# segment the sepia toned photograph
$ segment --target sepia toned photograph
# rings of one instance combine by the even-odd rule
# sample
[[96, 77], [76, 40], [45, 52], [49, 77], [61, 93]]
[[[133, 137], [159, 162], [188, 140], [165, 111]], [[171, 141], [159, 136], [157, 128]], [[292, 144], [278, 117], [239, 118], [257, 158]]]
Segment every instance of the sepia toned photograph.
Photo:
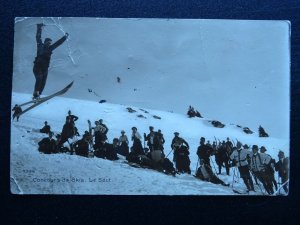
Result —
[[15, 17], [11, 116], [10, 189], [12, 194], [107, 195], [173, 195], [270, 196], [289, 196], [290, 115], [290, 21], [270, 20], [229, 20], [130, 18], [36, 17]]

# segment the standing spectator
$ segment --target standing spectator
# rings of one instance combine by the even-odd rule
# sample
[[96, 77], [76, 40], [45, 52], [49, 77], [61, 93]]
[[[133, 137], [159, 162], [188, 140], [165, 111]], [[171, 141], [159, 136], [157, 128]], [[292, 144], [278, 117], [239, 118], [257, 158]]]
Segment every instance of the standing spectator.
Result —
[[250, 157], [250, 152], [245, 149], [242, 149], [242, 144], [238, 141], [235, 149], [230, 156], [230, 158], [236, 166], [237, 166], [241, 176], [249, 192], [250, 191], [254, 191], [254, 187], [253, 183], [249, 170], [248, 160]]
[[210, 157], [213, 152], [213, 150], [211, 146], [206, 144], [205, 143], [205, 139], [206, 138], [202, 137], [200, 139], [200, 146], [198, 147], [197, 154], [199, 158], [199, 160], [203, 159], [204, 160], [204, 164], [206, 164], [210, 166], [211, 168], [210, 161]]
[[288, 184], [286, 182], [289, 180], [289, 158], [287, 157], [285, 157], [284, 152], [280, 150], [278, 154], [279, 161], [275, 164], [275, 170], [278, 171], [278, 174], [281, 179], [281, 183], [283, 184], [286, 183], [283, 188], [287, 194], [288, 192]]

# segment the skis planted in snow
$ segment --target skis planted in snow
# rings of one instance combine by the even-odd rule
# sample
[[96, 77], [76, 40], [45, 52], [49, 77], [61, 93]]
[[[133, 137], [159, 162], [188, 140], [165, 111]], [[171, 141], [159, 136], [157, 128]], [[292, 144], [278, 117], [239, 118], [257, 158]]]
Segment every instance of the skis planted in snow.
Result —
[[44, 97], [43, 97], [38, 100], [34, 100], [18, 105], [21, 106], [27, 105], [32, 103], [32, 105], [24, 110], [19, 114], [16, 116], [20, 116], [25, 113], [39, 105], [57, 96], [65, 94], [70, 88], [73, 85], [74, 81], [73, 81], [65, 87], [59, 91], [51, 95]]
[[243, 191], [232, 188], [232, 191], [235, 193], [242, 195], [247, 195], [250, 193], [247, 191]]
[[287, 181], [283, 183], [283, 184], [278, 187], [277, 191], [275, 191], [273, 195], [275, 195], [273, 196], [279, 195], [281, 189], [283, 189], [283, 187], [289, 183], [289, 180], [287, 180]]

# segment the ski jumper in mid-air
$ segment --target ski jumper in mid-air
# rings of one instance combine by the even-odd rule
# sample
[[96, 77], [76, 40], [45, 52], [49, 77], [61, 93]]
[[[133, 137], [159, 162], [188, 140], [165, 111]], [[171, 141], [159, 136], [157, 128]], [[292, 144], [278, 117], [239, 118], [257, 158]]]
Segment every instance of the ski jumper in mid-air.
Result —
[[68, 33], [67, 33], [53, 44], [52, 45], [52, 40], [49, 38], [45, 38], [44, 43], [43, 43], [41, 38], [42, 32], [42, 27], [45, 25], [41, 23], [42, 24], [37, 24], [36, 40], [37, 42], [37, 54], [34, 61], [33, 72], [36, 80], [33, 95], [33, 99], [38, 99], [42, 93], [44, 89], [46, 82], [48, 73], [48, 69], [50, 62], [52, 51], [59, 46], [67, 39], [68, 35]]

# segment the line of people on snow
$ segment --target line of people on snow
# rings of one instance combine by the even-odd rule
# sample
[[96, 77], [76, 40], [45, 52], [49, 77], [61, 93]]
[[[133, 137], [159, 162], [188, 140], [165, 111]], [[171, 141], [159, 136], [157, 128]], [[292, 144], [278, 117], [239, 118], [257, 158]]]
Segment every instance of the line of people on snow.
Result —
[[[48, 133], [49, 137], [45, 138], [39, 142], [39, 151], [45, 153], [52, 153], [67, 152], [86, 157], [93, 157], [105, 158], [111, 160], [118, 160], [118, 155], [123, 155], [128, 162], [139, 164], [140, 166], [154, 169], [175, 175], [175, 173], [186, 173], [191, 174], [189, 152], [189, 145], [187, 141], [180, 137], [178, 132], [174, 132], [174, 137], [171, 143], [171, 150], [166, 157], [164, 151], [165, 140], [161, 130], [154, 131], [154, 127], [150, 126], [148, 134], [144, 133], [144, 147], [142, 144], [142, 137], [136, 127], [132, 127], [131, 140], [133, 144], [129, 149], [129, 140], [123, 129], [119, 138], [114, 138], [111, 144], [107, 140], [108, 127], [104, 124], [102, 119], [95, 121], [95, 125], [93, 128], [88, 120], [89, 130], [85, 132], [80, 140], [74, 141], [74, 137], [80, 136], [74, 122], [79, 119], [69, 111], [64, 125], [61, 134], [56, 135], [56, 141], [50, 127], [45, 120], [45, 125], [40, 131], [44, 133]], [[230, 176], [230, 170], [233, 166], [237, 168], [246, 186], [248, 191], [255, 191], [252, 176], [256, 184], [260, 181], [268, 194], [273, 194], [278, 187], [275, 177], [276, 170], [283, 184], [289, 180], [289, 160], [281, 150], [278, 155], [279, 159], [277, 163], [270, 155], [266, 154], [266, 149], [263, 145], [258, 153], [258, 145], [252, 145], [252, 152], [247, 144], [243, 145], [238, 140], [235, 147], [229, 138], [218, 143], [216, 139], [211, 145], [209, 140], [206, 142], [204, 137], [201, 137], [199, 146], [197, 150], [197, 155], [199, 159], [196, 170], [196, 177], [206, 181], [227, 186], [217, 175], [221, 173], [222, 168], [225, 167], [226, 174]], [[173, 151], [173, 164], [167, 157]], [[215, 161], [218, 167], [218, 173], [213, 161], [210, 158], [215, 155]], [[286, 192], [288, 192], [288, 184], [283, 187]], [[148, 148], [145, 148], [146, 141]], [[214, 167], [215, 174], [212, 169]]]

